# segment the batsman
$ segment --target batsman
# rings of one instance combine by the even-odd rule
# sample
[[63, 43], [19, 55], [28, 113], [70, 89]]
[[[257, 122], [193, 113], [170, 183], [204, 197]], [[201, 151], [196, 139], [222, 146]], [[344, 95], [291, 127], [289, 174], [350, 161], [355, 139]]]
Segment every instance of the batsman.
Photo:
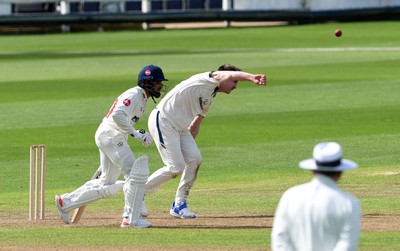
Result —
[[[124, 191], [125, 203], [122, 219], [121, 228], [143, 228], [150, 227], [152, 224], [141, 219], [140, 212], [142, 206], [144, 193], [144, 187], [149, 175], [148, 159], [147, 156], [135, 157], [128, 143], [129, 135], [142, 143], [146, 147], [150, 146], [152, 142], [152, 136], [143, 130], [137, 130], [133, 127], [143, 115], [149, 98], [159, 98], [162, 92], [166, 91], [167, 86], [163, 85], [162, 81], [169, 81], [165, 78], [161, 68], [154, 65], [147, 65], [139, 73], [137, 86], [127, 90], [118, 97], [111, 107], [108, 113], [103, 119], [96, 132], [95, 137], [95, 141], [100, 153], [100, 166], [96, 175], [90, 180], [74, 191], [60, 195], [55, 195], [55, 202], [62, 221], [67, 224], [72, 223], [69, 214], [74, 209], [81, 209], [80, 213], [74, 215], [74, 217], [81, 214], [84, 207], [88, 204], [97, 200], [110, 197], [122, 190]], [[122, 173], [124, 180], [118, 180]]]

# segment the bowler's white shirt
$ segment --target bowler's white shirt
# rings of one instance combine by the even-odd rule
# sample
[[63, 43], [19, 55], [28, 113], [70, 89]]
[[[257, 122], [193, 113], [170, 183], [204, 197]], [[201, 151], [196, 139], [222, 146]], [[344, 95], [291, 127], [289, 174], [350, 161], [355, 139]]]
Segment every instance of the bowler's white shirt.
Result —
[[195, 117], [195, 116], [200, 115], [204, 117], [208, 111], [213, 99], [215, 96], [215, 89], [220, 83], [209, 76], [210, 72], [205, 72], [193, 76], [177, 85], [169, 92], [166, 95], [157, 106], [157, 108], [166, 119], [171, 123], [173, 127], [179, 130], [185, 131]]
[[294, 250], [299, 251], [340, 251], [357, 250], [359, 241], [361, 218], [361, 209], [358, 200], [353, 196], [340, 189], [334, 180], [324, 175], [317, 174], [311, 182], [296, 186], [288, 190], [283, 194], [276, 211], [272, 232], [272, 250], [277, 251], [281, 250], [288, 251]]

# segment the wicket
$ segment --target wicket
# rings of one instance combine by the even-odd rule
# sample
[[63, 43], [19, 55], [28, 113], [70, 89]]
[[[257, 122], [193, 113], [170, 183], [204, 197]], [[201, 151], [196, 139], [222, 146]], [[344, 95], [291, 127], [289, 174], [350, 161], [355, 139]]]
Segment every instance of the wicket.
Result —
[[[29, 208], [29, 220], [44, 219], [45, 211], [45, 183], [46, 161], [46, 145], [32, 145], [30, 148], [30, 175]], [[39, 202], [40, 204], [40, 212], [39, 209]]]

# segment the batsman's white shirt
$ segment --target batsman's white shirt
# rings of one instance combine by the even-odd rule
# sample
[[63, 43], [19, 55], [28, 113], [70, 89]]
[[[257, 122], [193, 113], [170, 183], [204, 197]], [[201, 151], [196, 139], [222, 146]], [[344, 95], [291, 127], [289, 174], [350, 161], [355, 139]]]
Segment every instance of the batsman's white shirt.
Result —
[[326, 176], [317, 174], [311, 182], [291, 188], [284, 193], [278, 205], [273, 225], [272, 234], [272, 250], [277, 251], [281, 250], [288, 251], [292, 250], [301, 251], [342, 251], [357, 250], [359, 241], [361, 218], [361, 209], [358, 200], [353, 196], [340, 189], [335, 181]]
[[145, 110], [148, 99], [145, 92], [142, 88], [138, 86], [127, 90], [118, 97], [114, 102], [108, 114], [104, 117], [103, 122], [101, 126], [111, 127], [111, 128], [116, 130], [127, 136], [133, 133], [135, 129], [134, 126], [139, 120], [143, 114]]
[[183, 131], [188, 130], [188, 128], [195, 116], [200, 115], [204, 117], [208, 111], [214, 97], [217, 86], [221, 83], [209, 76], [210, 72], [206, 72], [195, 75], [175, 86], [160, 102], [157, 106], [157, 108], [161, 113], [172, 125], [175, 129]]

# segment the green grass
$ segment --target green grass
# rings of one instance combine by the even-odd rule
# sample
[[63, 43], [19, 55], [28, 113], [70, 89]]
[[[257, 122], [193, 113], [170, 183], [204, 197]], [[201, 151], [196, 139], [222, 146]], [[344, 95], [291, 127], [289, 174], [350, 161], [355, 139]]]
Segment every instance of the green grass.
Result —
[[[57, 213], [53, 203], [54, 194], [68, 192], [83, 184], [98, 166], [98, 151], [93, 139], [96, 128], [116, 97], [127, 88], [135, 85], [137, 73], [143, 65], [153, 63], [162, 67], [171, 87], [194, 73], [212, 70], [224, 63], [232, 63], [247, 71], [267, 74], [270, 86], [260, 87], [244, 82], [230, 95], [219, 94], [203, 124], [197, 140], [204, 159], [196, 184], [190, 196], [190, 208], [200, 215], [213, 212], [217, 214], [272, 215], [283, 191], [292, 186], [310, 180], [310, 174], [296, 167], [299, 160], [311, 157], [312, 146], [321, 141], [337, 141], [343, 146], [346, 157], [359, 163], [359, 168], [344, 175], [340, 186], [359, 197], [364, 215], [387, 215], [400, 216], [399, 185], [400, 169], [398, 154], [400, 146], [400, 71], [400, 43], [399, 22], [369, 22], [363, 23], [337, 23], [299, 26], [217, 29], [130, 31], [118, 32], [5, 36], [0, 37], [0, 183], [0, 220], [28, 215], [29, 145], [42, 143], [48, 146], [46, 197], [46, 214], [53, 215]], [[32, 224], [25, 228], [3, 225], [0, 229], [0, 248], [12, 247], [61, 248], [113, 248], [185, 249], [268, 250], [270, 245], [270, 225], [262, 229], [242, 228], [217, 229], [197, 228], [181, 228], [178, 220], [175, 228], [157, 228], [127, 231], [118, 228], [118, 218], [115, 227], [66, 226], [56, 219], [51, 227]], [[399, 250], [399, 231], [362, 230], [360, 250]], [[174, 195], [178, 180], [173, 180], [147, 199], [149, 210], [166, 213]], [[97, 202], [87, 208], [88, 212], [121, 212], [124, 197], [120, 194], [112, 198]], [[162, 165], [155, 147], [144, 148], [132, 140], [130, 144], [136, 155], [149, 155], [151, 173]], [[155, 105], [151, 101], [137, 128], [146, 128], [147, 116]], [[312, 48], [356, 48], [365, 50], [330, 50], [320, 51]], [[333, 31], [339, 27], [345, 32], [341, 38], [333, 37]], [[277, 50], [311, 48], [303, 51]], [[58, 239], [57, 243], [50, 242], [49, 238]], [[19, 219], [28, 223], [27, 218]]]
[[[26, 247], [35, 246], [43, 248], [75, 248], [77, 243], [82, 243], [79, 247], [86, 248], [99, 248], [110, 247], [131, 248], [135, 250], [139, 247], [153, 249], [158, 248], [174, 250], [181, 248], [193, 247], [207, 249], [218, 247], [228, 250], [253, 249], [266, 248], [266, 244], [265, 240], [269, 231], [265, 230], [261, 231], [257, 230], [227, 230], [213, 229], [205, 231], [201, 229], [169, 229], [161, 232], [156, 229], [129, 230], [116, 228], [110, 228], [104, 229], [100, 228], [90, 229], [90, 231], [86, 228], [59, 228], [54, 231], [54, 228], [45, 228], [35, 229], [29, 228], [27, 229], [10, 229], [6, 231], [0, 230], [0, 233], [10, 237], [1, 243], [5, 246], [13, 244], [12, 239], [24, 237], [25, 243], [21, 244], [20, 247]], [[49, 241], [45, 244], [42, 239], [53, 240], [57, 240], [56, 245]], [[226, 243], [226, 239], [230, 239], [229, 244], [221, 247], [221, 243]], [[115, 239], [111, 236], [119, 236]], [[105, 236], [105, 230], [108, 234]]]

